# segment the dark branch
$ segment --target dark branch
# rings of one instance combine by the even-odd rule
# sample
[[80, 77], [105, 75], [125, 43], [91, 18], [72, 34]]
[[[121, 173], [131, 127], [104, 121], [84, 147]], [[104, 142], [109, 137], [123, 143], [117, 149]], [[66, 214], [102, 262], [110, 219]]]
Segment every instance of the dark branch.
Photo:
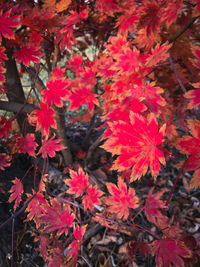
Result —
[[191, 24], [195, 24], [194, 23], [200, 16], [196, 16], [198, 17], [194, 17], [189, 20], [180, 31], [173, 36], [174, 37], [169, 38], [169, 43], [173, 43], [177, 39], [186, 31], [187, 31], [187, 29], [193, 25]]
[[31, 104], [24, 104], [15, 102], [7, 101], [1, 101], [0, 99], [0, 110], [4, 110], [14, 112], [18, 112], [20, 109], [22, 113], [30, 113], [34, 110], [39, 108], [38, 107]]

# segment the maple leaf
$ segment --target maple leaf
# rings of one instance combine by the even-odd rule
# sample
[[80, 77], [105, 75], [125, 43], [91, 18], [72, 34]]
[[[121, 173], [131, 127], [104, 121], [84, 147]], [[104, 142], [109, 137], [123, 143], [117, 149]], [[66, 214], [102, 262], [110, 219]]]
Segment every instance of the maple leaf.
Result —
[[71, 102], [70, 103], [68, 110], [68, 111], [75, 110], [79, 109], [83, 104], [87, 104], [88, 108], [88, 112], [89, 111], [93, 109], [95, 104], [98, 105], [97, 96], [96, 94], [92, 93], [90, 88], [83, 87], [79, 87], [81, 88], [77, 88], [73, 89], [73, 92], [69, 95], [70, 96], [66, 99]]
[[54, 8], [56, 4], [56, 0], [45, 0], [41, 1], [43, 2], [43, 8], [47, 8], [48, 9], [49, 8], [50, 9]]
[[121, 121], [108, 123], [109, 127], [109, 135], [105, 130], [104, 136], [108, 138], [104, 144], [101, 147], [110, 152], [114, 155], [119, 155], [112, 168], [113, 170], [123, 171], [129, 168], [132, 168], [131, 181], [138, 179], [143, 175], [145, 175], [149, 166], [153, 177], [155, 178], [159, 173], [160, 167], [161, 167], [160, 163], [165, 164], [165, 160], [163, 152], [157, 147], [162, 144], [166, 125], [163, 125], [159, 130], [157, 121], [154, 115], [151, 113], [147, 119], [135, 113], [131, 113], [130, 118], [130, 122], [125, 122]]
[[[54, 79], [47, 82], [47, 88], [49, 89], [44, 89], [41, 93], [42, 96], [43, 94], [43, 98], [42, 101], [46, 103], [50, 106], [53, 102], [57, 107], [61, 107], [63, 106], [63, 102], [62, 98], [66, 97], [69, 93], [68, 89], [72, 84], [72, 80], [68, 79], [69, 80], [60, 79], [56, 79], [56, 81], [54, 77]], [[55, 73], [54, 74], [55, 76]]]
[[130, 258], [134, 258], [133, 257], [134, 254], [135, 256], [138, 250], [145, 256], [147, 256], [150, 252], [150, 248], [149, 244], [145, 242], [129, 241], [126, 245], [127, 251]]
[[83, 60], [82, 56], [80, 54], [76, 55], [74, 54], [72, 57], [72, 59], [68, 59], [66, 65], [66, 67], [70, 69], [71, 71], [75, 72], [80, 69], [81, 65], [82, 67]]
[[[11, 10], [7, 11], [8, 12], [3, 13], [2, 9], [0, 12], [0, 34], [4, 36], [5, 38], [12, 39], [14, 38], [14, 33], [12, 29], [20, 25], [20, 24], [19, 20], [18, 22], [19, 16], [14, 16], [10, 17]], [[1, 40], [1, 35], [0, 37], [0, 42]]]
[[129, 49], [128, 48], [125, 52], [125, 54], [120, 55], [116, 64], [115, 63], [111, 69], [118, 70], [119, 70], [119, 73], [126, 73], [130, 74], [137, 71], [139, 68], [140, 64], [141, 64], [139, 59], [140, 53], [135, 47], [133, 50]]
[[31, 32], [29, 34], [29, 39], [28, 43], [32, 46], [39, 46], [41, 43], [43, 39], [42, 34], [39, 33], [35, 31]]
[[182, 136], [184, 137], [178, 139], [176, 145], [176, 146], [179, 150], [181, 152], [184, 154], [189, 155], [189, 158], [188, 158], [184, 167], [184, 171], [188, 171], [195, 170], [190, 183], [190, 189], [200, 187], [200, 180], [198, 174], [199, 176], [200, 168], [200, 121], [196, 120], [188, 119], [187, 121], [187, 125], [190, 130], [190, 132], [192, 136]]
[[9, 192], [11, 193], [11, 194], [8, 201], [10, 202], [15, 201], [14, 208], [15, 211], [17, 207], [21, 201], [21, 196], [23, 192], [23, 185], [20, 180], [16, 177], [12, 182], [13, 182], [13, 186], [11, 188]]
[[156, 83], [152, 82], [148, 84], [135, 87], [133, 91], [133, 96], [139, 99], [142, 98], [144, 98], [144, 104], [148, 107], [151, 112], [155, 113], [155, 114], [159, 112], [159, 108], [160, 106], [162, 107], [166, 105], [166, 101], [165, 100], [160, 94], [164, 92], [162, 88], [155, 86], [155, 84]]
[[6, 49], [4, 48], [6, 47], [0, 46], [0, 62], [4, 61], [2, 60], [7, 60], [7, 55], [6, 57], [5, 51]]
[[34, 47], [32, 47], [22, 46], [21, 48], [16, 51], [15, 51], [14, 55], [19, 63], [23, 63], [25, 66], [29, 66], [30, 64], [30, 62], [38, 63], [40, 60], [40, 58], [43, 54], [37, 51], [40, 48], [32, 46]]
[[1, 153], [0, 156], [0, 170], [4, 170], [6, 166], [7, 167], [10, 166], [10, 162], [9, 162], [11, 159], [12, 158], [4, 153]]
[[99, 198], [103, 193], [102, 191], [97, 189], [97, 185], [93, 186], [91, 185], [87, 188], [86, 193], [83, 197], [83, 198], [82, 202], [84, 207], [84, 211], [86, 211], [88, 209], [92, 212], [94, 208], [94, 205], [100, 205], [101, 203], [101, 202]]
[[75, 259], [77, 258], [80, 247], [79, 242], [77, 240], [73, 240], [70, 244], [68, 248], [69, 250], [68, 256], [71, 257], [73, 258], [71, 259]]
[[197, 83], [192, 85], [196, 88], [197, 88], [199, 89], [191, 90], [189, 91], [184, 94], [184, 97], [191, 100], [190, 101], [188, 104], [188, 109], [192, 109], [200, 105], [200, 83]]
[[28, 120], [31, 125], [36, 125], [36, 131], [40, 130], [41, 128], [42, 132], [43, 137], [44, 136], [48, 136], [49, 131], [49, 127], [56, 128], [56, 122], [54, 118], [55, 114], [54, 110], [51, 108], [46, 104], [41, 102], [40, 105], [40, 110], [36, 110], [32, 111], [30, 115], [28, 115]]
[[167, 53], [169, 49], [172, 45], [167, 43], [165, 43], [161, 45], [157, 44], [155, 48], [153, 50], [152, 48], [151, 54], [150, 54], [147, 56], [145, 65], [149, 67], [155, 66], [160, 62], [165, 60], [169, 57], [168, 53]]
[[160, 210], [165, 208], [165, 203], [159, 198], [163, 195], [164, 191], [159, 191], [156, 193], [152, 194], [154, 188], [152, 188], [149, 192], [148, 196], [145, 203], [145, 209], [144, 211], [146, 216], [149, 221], [155, 223], [153, 224], [157, 224], [157, 222], [158, 218], [162, 218], [163, 216]]
[[172, 0], [174, 1], [170, 1], [166, 8], [164, 10], [162, 17], [162, 21], [166, 20], [166, 25], [168, 29], [170, 25], [174, 22], [175, 22], [179, 11], [182, 7], [182, 0]]
[[68, 194], [75, 194], [75, 197], [78, 197], [83, 194], [85, 190], [88, 186], [88, 174], [85, 174], [83, 170], [80, 167], [77, 172], [70, 169], [69, 171], [71, 179], [69, 179], [65, 180], [65, 183], [70, 187], [67, 191]]
[[80, 22], [82, 18], [83, 19], [86, 19], [88, 15], [88, 13], [87, 8], [83, 10], [79, 13], [76, 13], [78, 12], [71, 10], [73, 11], [70, 11], [71, 16], [68, 16], [66, 20], [61, 23], [64, 25], [66, 26], [60, 30], [62, 31], [59, 32], [63, 33], [68, 32], [69, 28], [70, 28], [74, 25]]
[[181, 258], [187, 258], [191, 256], [191, 252], [184, 246], [184, 243], [179, 240], [175, 240], [171, 238], [165, 238], [167, 239], [155, 240], [152, 244], [153, 248], [152, 249], [153, 252], [156, 256], [155, 260], [156, 262], [156, 266], [161, 267], [165, 266], [166, 267], [171, 267], [171, 264], [174, 264], [175, 266], [184, 267], [184, 260]]
[[77, 225], [73, 231], [73, 234], [76, 240], [82, 240], [83, 237], [85, 233], [87, 226], [87, 225], [82, 226], [80, 227]]
[[[42, 193], [38, 192], [37, 192], [35, 196], [28, 205], [26, 209], [27, 215], [27, 220], [34, 220], [35, 223], [37, 228], [41, 225], [40, 224], [39, 217], [43, 214], [45, 213], [45, 208], [48, 204], [46, 199], [44, 197]], [[28, 199], [27, 197], [26, 203], [35, 193], [34, 189], [32, 193], [33, 194], [27, 194]]]
[[77, 226], [76, 227], [73, 231], [74, 236], [76, 240], [72, 241], [72, 244], [71, 242], [68, 248], [69, 250], [68, 256], [74, 258], [72, 259], [76, 259], [77, 258], [81, 243], [81, 241], [86, 230], [87, 225], [85, 225], [81, 227]]
[[41, 222], [44, 224], [44, 231], [45, 233], [55, 231], [57, 231], [57, 235], [61, 235], [64, 232], [67, 237], [68, 232], [68, 228], [72, 227], [72, 223], [75, 217], [75, 215], [70, 213], [70, 209], [68, 205], [63, 204], [63, 207], [56, 199], [52, 199], [51, 202], [51, 206], [47, 205], [45, 208], [45, 214], [42, 214], [40, 217]]
[[19, 150], [17, 151], [20, 153], [27, 153], [31, 156], [35, 157], [35, 150], [38, 145], [35, 141], [35, 135], [33, 134], [28, 134], [24, 137], [22, 136], [17, 138], [16, 143], [18, 147]]
[[61, 0], [56, 4], [56, 8], [57, 12], [61, 12], [67, 9], [71, 2], [71, 0]]
[[[189, 187], [190, 189], [197, 188], [199, 187], [200, 189], [200, 168], [198, 168], [193, 174], [192, 178], [190, 182], [190, 186]], [[200, 157], [199, 159], [199, 164], [200, 162]]]
[[53, 157], [57, 154], [54, 152], [66, 149], [65, 145], [59, 144], [62, 140], [63, 139], [54, 139], [55, 137], [55, 133], [54, 136], [47, 140], [48, 139], [44, 139], [42, 142], [42, 145], [39, 151], [38, 150], [38, 154], [42, 154], [42, 158], [47, 158], [47, 156], [52, 157]]
[[6, 119], [4, 116], [0, 116], [0, 138], [4, 137], [2, 136], [8, 137], [8, 135], [11, 129], [11, 121]]
[[132, 8], [128, 9], [127, 10], [124, 14], [119, 17], [117, 21], [116, 27], [119, 26], [118, 34], [124, 37], [124, 39], [127, 38], [128, 32], [131, 32], [135, 30], [138, 22], [139, 21], [139, 17], [137, 13], [132, 6]]
[[108, 210], [108, 212], [116, 214], [117, 218], [122, 218], [125, 220], [128, 218], [129, 214], [129, 208], [136, 209], [139, 205], [139, 200], [137, 196], [135, 196], [135, 191], [133, 188], [129, 187], [127, 191], [127, 186], [121, 177], [119, 177], [117, 187], [115, 184], [111, 183], [106, 183], [107, 188], [109, 192], [112, 196], [105, 198], [105, 204], [109, 206], [107, 210]]

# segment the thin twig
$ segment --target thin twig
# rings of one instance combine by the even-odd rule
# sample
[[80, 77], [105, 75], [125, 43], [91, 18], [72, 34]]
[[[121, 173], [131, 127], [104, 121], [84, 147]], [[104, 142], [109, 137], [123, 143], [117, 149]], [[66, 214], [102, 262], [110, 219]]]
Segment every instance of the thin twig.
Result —
[[11, 246], [12, 252], [11, 267], [15, 266], [14, 265], [14, 232], [15, 218], [13, 218], [12, 221], [12, 235]]
[[187, 162], [187, 159], [186, 159], [181, 168], [179, 171], [178, 175], [177, 176], [173, 185], [173, 187], [172, 187], [166, 202], [166, 207], [167, 207], [170, 201], [175, 188], [182, 173], [185, 166]]
[[1, 229], [7, 225], [8, 223], [14, 219], [26, 209], [28, 205], [33, 199], [36, 195], [38, 193], [34, 193], [31, 198], [27, 201], [25, 205], [16, 212], [3, 223], [0, 225], [0, 229]]
[[188, 28], [189, 30], [190, 25], [191, 27], [193, 23], [194, 25], [194, 23], [200, 16], [197, 16], [192, 18], [183, 26], [185, 27], [181, 28], [181, 30], [168, 40], [170, 42], [168, 43], [172, 43], [175, 42]]
[[169, 60], [169, 61], [171, 65], [173, 71], [180, 86], [183, 92], [183, 93], [187, 93], [185, 92], [187, 91], [183, 84], [177, 71], [172, 58], [170, 55]]

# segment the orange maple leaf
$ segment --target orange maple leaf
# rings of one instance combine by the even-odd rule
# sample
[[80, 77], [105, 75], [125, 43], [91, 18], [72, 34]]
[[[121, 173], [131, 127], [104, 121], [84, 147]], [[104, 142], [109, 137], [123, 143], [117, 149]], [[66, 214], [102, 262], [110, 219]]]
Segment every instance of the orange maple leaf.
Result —
[[56, 4], [56, 8], [57, 12], [61, 12], [67, 9], [71, 2], [71, 0], [61, 0]]
[[118, 188], [115, 184], [111, 183], [106, 183], [107, 188], [109, 192], [112, 196], [106, 197], [104, 201], [105, 201], [106, 205], [108, 205], [108, 212], [116, 214], [118, 218], [122, 218], [125, 220], [128, 218], [129, 214], [129, 208], [136, 209], [139, 205], [139, 201], [138, 197], [135, 196], [135, 191], [133, 188], [129, 187], [127, 191], [127, 186], [121, 177], [119, 177], [118, 180]]

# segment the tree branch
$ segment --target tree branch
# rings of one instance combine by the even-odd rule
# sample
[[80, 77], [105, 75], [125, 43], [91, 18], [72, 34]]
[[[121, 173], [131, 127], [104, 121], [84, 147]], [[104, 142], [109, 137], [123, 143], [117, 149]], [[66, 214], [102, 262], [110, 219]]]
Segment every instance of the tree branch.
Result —
[[38, 107], [31, 104], [24, 104], [11, 101], [4, 101], [0, 100], [0, 110], [4, 110], [12, 112], [18, 112], [20, 109], [22, 113], [28, 113], [30, 114], [33, 110], [38, 109]]
[[176, 41], [176, 39], [178, 39], [186, 30], [187, 32], [187, 28], [188, 30], [191, 25], [192, 27], [192, 23], [193, 25], [194, 23], [200, 16], [197, 16], [192, 18], [183, 26], [185, 27], [181, 28], [181, 30], [168, 40], [170, 44], [171, 43], [172, 43]]

